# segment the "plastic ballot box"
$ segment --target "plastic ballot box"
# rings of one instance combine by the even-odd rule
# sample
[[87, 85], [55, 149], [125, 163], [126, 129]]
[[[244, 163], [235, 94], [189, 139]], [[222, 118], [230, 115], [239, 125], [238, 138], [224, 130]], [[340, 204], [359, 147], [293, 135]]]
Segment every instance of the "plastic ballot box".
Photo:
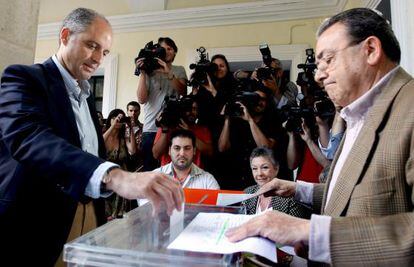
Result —
[[152, 215], [152, 207], [149, 203], [131, 211], [123, 218], [114, 220], [66, 244], [64, 248], [64, 260], [68, 266], [185, 266], [239, 266], [241, 263], [241, 253], [227, 254], [220, 254], [195, 252], [167, 249], [167, 247], [178, 235], [193, 219], [199, 212], [221, 212], [239, 214], [245, 214], [245, 207], [227, 207], [207, 205], [191, 204], [185, 204], [183, 219], [178, 223], [178, 227], [173, 223], [170, 227], [170, 218], [164, 211], [154, 217]]

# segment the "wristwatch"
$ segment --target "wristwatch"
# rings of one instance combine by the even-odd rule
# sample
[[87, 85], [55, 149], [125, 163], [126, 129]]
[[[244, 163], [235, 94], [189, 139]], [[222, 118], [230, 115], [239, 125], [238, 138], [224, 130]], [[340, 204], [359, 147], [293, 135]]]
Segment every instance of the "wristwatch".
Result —
[[101, 193], [104, 193], [110, 191], [106, 187], [107, 184], [111, 182], [112, 179], [109, 173], [111, 170], [119, 168], [118, 166], [112, 166], [107, 169], [104, 174], [101, 181], [101, 185], [100, 187]]

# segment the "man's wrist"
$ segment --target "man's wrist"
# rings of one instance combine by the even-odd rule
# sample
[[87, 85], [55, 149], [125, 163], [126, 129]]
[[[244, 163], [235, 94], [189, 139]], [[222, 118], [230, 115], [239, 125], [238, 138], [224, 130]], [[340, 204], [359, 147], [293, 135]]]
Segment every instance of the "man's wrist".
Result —
[[112, 181], [112, 177], [110, 176], [110, 172], [114, 170], [115, 169], [121, 169], [117, 166], [113, 166], [109, 168], [105, 171], [105, 172], [102, 178], [101, 183], [101, 194], [102, 192], [111, 191], [109, 190], [108, 189], [108, 183], [109, 185]]

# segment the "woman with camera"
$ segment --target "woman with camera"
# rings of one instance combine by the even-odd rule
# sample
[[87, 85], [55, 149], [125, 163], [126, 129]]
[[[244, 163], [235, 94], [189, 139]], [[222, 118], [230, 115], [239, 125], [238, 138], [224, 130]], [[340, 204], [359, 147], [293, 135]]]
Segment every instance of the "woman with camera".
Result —
[[[137, 149], [136, 146], [134, 131], [131, 130], [134, 125], [134, 121], [125, 115], [124, 111], [120, 109], [115, 109], [110, 112], [106, 121], [107, 125], [107, 128], [103, 135], [104, 140], [107, 153], [107, 160], [118, 164], [125, 171]], [[109, 197], [105, 199], [105, 208], [106, 218], [110, 220], [121, 217], [127, 212], [136, 206], [135, 201], [128, 200], [121, 197], [114, 193]]]

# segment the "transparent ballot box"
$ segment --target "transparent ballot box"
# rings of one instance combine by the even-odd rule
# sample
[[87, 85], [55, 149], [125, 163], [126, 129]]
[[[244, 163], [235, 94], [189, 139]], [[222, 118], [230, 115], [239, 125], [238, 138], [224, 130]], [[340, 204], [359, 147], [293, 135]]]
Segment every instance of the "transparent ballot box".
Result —
[[[164, 212], [155, 217], [151, 216], [152, 208], [150, 204], [146, 204], [130, 212], [123, 218], [112, 221], [66, 244], [64, 248], [64, 260], [68, 266], [240, 266], [241, 253], [227, 254], [220, 254], [183, 251], [166, 248], [176, 237], [180, 233], [173, 227], [170, 232], [170, 217]], [[222, 212], [240, 214], [245, 213], [244, 207], [228, 207], [192, 204], [186, 204], [185, 207], [183, 226], [179, 231], [183, 230], [199, 212]]]

